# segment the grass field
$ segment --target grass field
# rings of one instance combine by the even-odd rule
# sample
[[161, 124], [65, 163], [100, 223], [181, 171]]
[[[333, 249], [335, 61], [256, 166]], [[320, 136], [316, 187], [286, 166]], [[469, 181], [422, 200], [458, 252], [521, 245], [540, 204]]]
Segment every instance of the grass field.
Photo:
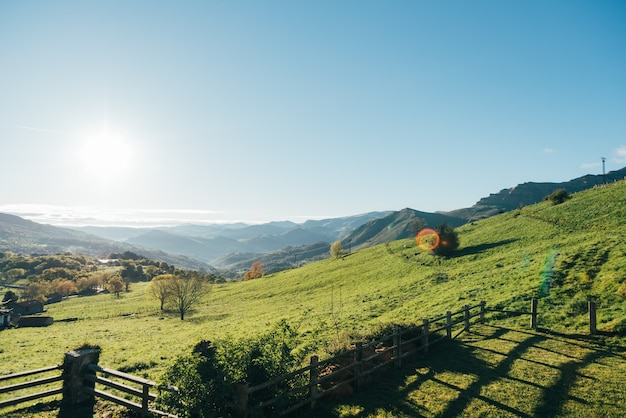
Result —
[[626, 372], [626, 355], [608, 351], [592, 339], [582, 339], [578, 336], [558, 335], [506, 328], [488, 324], [474, 327], [472, 331], [459, 340], [437, 347], [429, 354], [376, 382], [376, 387], [358, 392], [348, 400], [324, 405], [314, 416], [359, 417], [426, 417], [444, 416], [550, 417], [612, 417], [623, 416], [626, 405], [626, 392], [623, 385]]
[[[136, 283], [118, 299], [109, 294], [73, 298], [47, 307], [56, 321], [51, 327], [11, 329], [0, 332], [0, 375], [61, 363], [64, 353], [85, 343], [102, 346], [101, 364], [155, 380], [178, 355], [188, 352], [198, 341], [239, 338], [262, 332], [283, 318], [299, 326], [304, 345], [322, 357], [332, 349], [384, 324], [417, 322], [485, 299], [487, 306], [527, 311], [532, 297], [539, 297], [539, 326], [566, 335], [587, 331], [586, 301], [593, 300], [598, 303], [598, 328], [608, 334], [595, 343], [599, 352], [618, 352], [625, 346], [626, 310], [626, 182], [577, 193], [569, 201], [555, 206], [545, 202], [468, 224], [458, 229], [461, 246], [456, 256], [442, 260], [420, 250], [411, 238], [358, 251], [340, 259], [329, 259], [251, 281], [214, 285], [210, 294], [182, 322], [174, 312], [160, 312], [158, 302], [149, 297], [148, 283]], [[427, 378], [426, 363], [407, 374], [407, 389], [397, 384], [396, 390], [411, 396], [405, 401], [427, 409], [419, 413], [426, 416], [451, 413], [471, 416], [500, 406], [503, 413], [530, 415], [548, 408], [556, 408], [549, 399], [564, 390], [568, 398], [559, 400], [559, 414], [568, 415], [585, 404], [569, 398], [570, 394], [593, 405], [602, 401], [603, 388], [583, 392], [600, 378], [617, 385], [626, 383], [626, 378], [612, 374], [600, 375], [605, 360], [622, 358], [595, 354], [593, 346], [577, 345], [566, 338], [561, 346], [550, 346], [562, 340], [545, 334], [531, 335], [511, 330], [528, 328], [528, 318], [522, 317], [492, 324], [511, 328], [482, 338], [487, 345], [481, 350], [479, 340], [454, 348], [458, 355], [481, 366], [476, 371], [458, 375], [442, 369], [441, 382]], [[547, 363], [555, 366], [539, 369], [552, 374], [536, 381], [536, 370], [519, 368], [525, 364]], [[533, 396], [532, 406], [519, 404], [497, 397], [510, 391], [523, 403], [524, 396]], [[352, 411], [352, 416], [395, 416], [393, 411], [377, 413], [374, 406], [366, 406], [367, 414]], [[437, 406], [426, 403], [427, 393], [441, 392]], [[351, 417], [348, 404], [336, 413]], [[562, 357], [542, 359], [552, 350]], [[520, 340], [517, 348], [503, 339]], [[497, 355], [511, 351], [510, 359]], [[68, 318], [79, 318], [71, 323], [61, 321]]]

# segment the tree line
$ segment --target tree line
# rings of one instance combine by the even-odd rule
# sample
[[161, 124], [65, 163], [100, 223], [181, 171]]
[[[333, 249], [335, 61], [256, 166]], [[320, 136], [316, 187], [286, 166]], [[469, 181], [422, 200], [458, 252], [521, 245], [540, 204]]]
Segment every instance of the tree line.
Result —
[[[21, 297], [25, 299], [33, 299], [45, 302], [54, 297], [63, 297], [75, 294], [85, 295], [92, 294], [102, 291], [107, 291], [117, 296], [123, 291], [129, 291], [132, 282], [148, 281], [157, 276], [167, 274], [177, 274], [183, 271], [162, 261], [149, 259], [129, 251], [125, 252], [110, 254], [102, 264], [96, 259], [77, 254], [35, 255], [31, 256], [15, 255], [9, 252], [0, 253], [0, 284], [17, 284], [22, 287]], [[196, 273], [208, 282], [219, 282], [224, 280], [220, 277], [212, 274]]]

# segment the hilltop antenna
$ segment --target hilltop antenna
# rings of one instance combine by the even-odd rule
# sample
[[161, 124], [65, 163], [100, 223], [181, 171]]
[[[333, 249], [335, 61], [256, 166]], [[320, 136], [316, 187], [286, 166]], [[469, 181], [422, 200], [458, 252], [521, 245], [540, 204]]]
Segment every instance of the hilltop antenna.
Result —
[[602, 163], [603, 182], [603, 184], [606, 184], [606, 179], [605, 166], [605, 162], [606, 158], [605, 157], [601, 157]]

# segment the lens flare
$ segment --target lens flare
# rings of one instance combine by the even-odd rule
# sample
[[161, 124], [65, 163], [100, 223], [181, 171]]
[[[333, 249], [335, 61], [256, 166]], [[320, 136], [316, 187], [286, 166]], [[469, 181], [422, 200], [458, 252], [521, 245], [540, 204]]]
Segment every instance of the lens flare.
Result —
[[440, 243], [440, 238], [437, 232], [430, 228], [424, 228], [417, 234], [416, 239], [417, 245], [422, 249], [426, 251], [432, 251], [438, 247]]
[[550, 292], [551, 284], [553, 278], [554, 272], [554, 268], [558, 254], [558, 251], [553, 247], [549, 252], [544, 263], [543, 268], [541, 272], [542, 280], [539, 291], [541, 297], [545, 297], [549, 296]]

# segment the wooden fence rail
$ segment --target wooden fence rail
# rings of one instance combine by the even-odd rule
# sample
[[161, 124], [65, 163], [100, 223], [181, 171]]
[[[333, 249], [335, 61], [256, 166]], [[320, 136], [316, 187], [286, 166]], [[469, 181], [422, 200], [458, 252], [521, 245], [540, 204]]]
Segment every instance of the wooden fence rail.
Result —
[[[157, 384], [155, 382], [115, 370], [98, 366], [99, 349], [88, 348], [76, 350], [66, 353], [63, 364], [29, 371], [0, 376], [0, 382], [5, 381], [19, 379], [40, 374], [61, 370], [60, 374], [0, 387], [0, 394], [11, 393], [24, 389], [47, 385], [56, 382], [63, 381], [62, 385], [37, 393], [12, 398], [0, 402], [0, 409], [55, 395], [63, 394], [62, 408], [83, 403], [98, 397], [128, 408], [140, 411], [142, 418], [149, 414], [176, 417], [167, 413], [150, 407], [149, 402], [156, 400], [156, 395], [148, 391]], [[140, 398], [141, 403], [136, 403], [106, 391], [96, 389], [96, 383], [133, 396]], [[109, 379], [111, 376], [139, 386], [138, 388]], [[97, 372], [103, 374], [108, 377], [98, 376]]]
[[[133, 410], [139, 411], [142, 417], [146, 416], [150, 413], [155, 415], [168, 416], [173, 416], [165, 412], [150, 407], [149, 402], [156, 400], [157, 394], [150, 393], [150, 389], [156, 386], [156, 382], [145, 379], [112, 369], [101, 367], [95, 364], [87, 364], [83, 371], [83, 378], [94, 383], [94, 387], [85, 387], [85, 391], [90, 395], [101, 398]], [[101, 390], [95, 388], [95, 384], [99, 384], [139, 398], [142, 403], [137, 403], [111, 393]], [[138, 385], [142, 388], [137, 388], [126, 384], [115, 381], [103, 376], [99, 376], [98, 373], [102, 373], [106, 376], [113, 376], [127, 382], [133, 383]]]
[[[63, 380], [63, 376], [60, 374], [28, 381], [0, 387], [0, 394], [16, 392], [24, 389], [47, 385]], [[3, 408], [55, 395], [61, 394], [63, 390], [62, 386], [59, 386], [36, 393], [21, 396], [6, 400], [0, 402], [0, 408]], [[11, 380], [17, 380], [25, 377], [47, 373], [62, 369], [62, 365], [56, 365], [29, 371], [0, 376], [0, 382]]]
[[273, 393], [271, 398], [257, 402], [256, 406], [265, 411], [282, 401], [296, 399], [295, 403], [283, 410], [271, 410], [272, 414], [284, 416], [292, 413], [308, 405], [313, 408], [317, 400], [342, 390], [350, 392], [362, 385], [365, 380], [374, 373], [386, 367], [400, 367], [404, 358], [427, 352], [429, 347], [442, 341], [456, 338], [462, 333], [470, 330], [472, 319], [478, 317], [477, 323], [484, 321], [485, 309], [485, 301], [472, 306], [467, 305], [461, 310], [454, 312], [449, 311], [444, 315], [431, 319], [424, 319], [420, 325], [403, 329], [395, 327], [393, 333], [364, 344], [360, 342], [354, 344], [351, 350], [320, 361], [318, 356], [312, 356], [309, 365], [261, 384], [249, 387], [244, 384], [238, 391], [239, 395], [237, 410], [241, 416], [246, 416], [253, 397], [262, 390], [271, 387], [277, 387], [282, 383], [296, 380], [303, 383], [294, 388], [279, 394]]

